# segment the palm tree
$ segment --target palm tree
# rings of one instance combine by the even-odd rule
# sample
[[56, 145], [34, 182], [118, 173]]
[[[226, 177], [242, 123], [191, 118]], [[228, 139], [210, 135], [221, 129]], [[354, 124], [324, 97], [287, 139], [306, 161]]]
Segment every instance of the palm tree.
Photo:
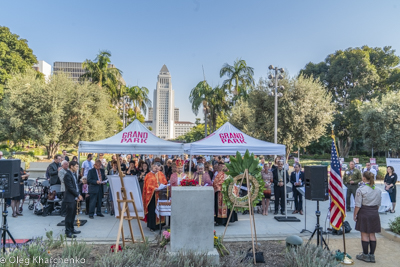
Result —
[[227, 100], [226, 99], [226, 93], [224, 88], [218, 86], [213, 89], [213, 92], [212, 97], [209, 101], [209, 107], [210, 111], [209, 114], [213, 133], [215, 130], [216, 132], [217, 119], [219, 115], [223, 112], [227, 111], [229, 108], [229, 104]]
[[148, 96], [149, 92], [148, 88], [144, 87], [134, 86], [130, 87], [127, 87], [127, 94], [132, 102], [134, 107], [133, 109], [135, 113], [135, 117], [137, 117], [138, 116], [136, 115], [142, 111], [145, 116], [147, 112], [147, 109], [152, 103]]
[[247, 93], [247, 89], [254, 87], [254, 68], [247, 66], [246, 61], [241, 59], [237, 59], [232, 66], [227, 63], [224, 64], [220, 71], [220, 77], [227, 76], [227, 79], [223, 81], [222, 87], [227, 88], [228, 92], [234, 94], [234, 97], [242, 95]]
[[211, 121], [212, 129], [214, 132], [216, 129], [216, 122], [218, 117], [220, 113], [226, 111], [228, 108], [228, 103], [226, 100], [226, 96], [224, 88], [218, 86], [214, 88], [208, 85], [207, 81], [201, 81], [192, 90], [190, 94], [189, 99], [192, 104], [192, 110], [195, 115], [197, 115], [201, 104], [203, 107], [203, 111], [205, 114], [205, 122], [207, 125], [207, 118], [209, 117]]
[[107, 88], [112, 99], [112, 101], [118, 100], [123, 94], [123, 88], [121, 80], [122, 75], [122, 71], [114, 67], [110, 67], [111, 59], [110, 61], [111, 52], [103, 50], [99, 52], [94, 61], [89, 60], [85, 60], [82, 64], [82, 68], [87, 72], [81, 76], [81, 80], [90, 80], [91, 82], [96, 84], [100, 87], [105, 87]]
[[209, 101], [212, 97], [212, 87], [208, 85], [208, 84], [205, 80], [200, 82], [192, 89], [192, 90], [189, 96], [189, 100], [192, 104], [192, 110], [195, 115], [197, 115], [201, 104], [203, 107], [203, 111], [205, 115], [205, 136], [207, 136], [207, 114], [209, 111], [209, 107], [208, 105]]

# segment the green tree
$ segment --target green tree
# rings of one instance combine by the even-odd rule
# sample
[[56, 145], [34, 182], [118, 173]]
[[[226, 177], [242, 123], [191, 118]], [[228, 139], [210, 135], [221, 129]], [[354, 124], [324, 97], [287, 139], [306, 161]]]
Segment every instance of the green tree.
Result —
[[395, 51], [391, 47], [377, 48], [371, 48], [367, 46], [359, 48], [349, 48], [343, 51], [339, 50], [332, 54], [328, 55], [325, 61], [316, 64], [309, 62], [301, 74], [318, 79], [325, 85], [327, 91], [330, 92], [337, 111], [334, 116], [335, 133], [338, 138], [338, 148], [341, 156], [347, 157], [352, 146], [353, 139], [361, 137], [359, 122], [360, 115], [357, 108], [364, 102], [397, 88], [400, 83], [400, 71], [396, 67], [400, 61], [399, 57], [395, 55]]
[[387, 151], [391, 150], [399, 152], [400, 150], [400, 93], [396, 92], [390, 92], [379, 98], [375, 98], [370, 101], [365, 103], [359, 107], [361, 117], [361, 121], [360, 127], [364, 141], [364, 146], [368, 149], [374, 148], [375, 150], [379, 149], [382, 151]]
[[46, 147], [49, 158], [53, 157], [61, 145], [77, 145], [80, 140], [90, 141], [102, 139], [111, 136], [117, 128], [118, 116], [109, 103], [110, 98], [105, 89], [87, 82], [81, 83], [74, 83], [65, 75], [53, 75], [47, 83], [37, 78], [34, 70], [29, 70], [24, 74], [18, 74], [9, 80], [0, 111], [0, 139], [16, 142], [31, 140]]
[[107, 51], [100, 51], [96, 57], [94, 61], [87, 59], [82, 63], [82, 67], [87, 72], [81, 76], [81, 80], [88, 80], [100, 87], [106, 87], [111, 97], [112, 102], [118, 101], [120, 97], [124, 96], [124, 87], [122, 84], [122, 71], [110, 65], [111, 61], [111, 52]]
[[215, 131], [216, 129], [218, 117], [221, 113], [226, 112], [229, 108], [228, 102], [226, 98], [225, 90], [218, 86], [214, 88], [208, 85], [207, 81], [200, 81], [192, 90], [189, 96], [189, 100], [192, 105], [192, 110], [195, 115], [197, 115], [201, 105], [203, 108], [203, 113], [206, 106], [208, 116], [204, 119], [210, 118], [209, 119], [211, 126], [211, 131]]
[[[286, 145], [286, 155], [288, 156], [294, 147], [305, 147], [325, 134], [327, 125], [332, 122], [333, 105], [330, 103], [331, 97], [320, 83], [311, 79], [300, 76], [296, 78], [282, 80], [281, 84], [285, 86], [283, 97], [279, 98], [278, 109], [278, 142], [282, 144]], [[232, 110], [230, 118], [231, 123], [249, 135], [262, 140], [273, 142], [274, 136], [274, 98], [269, 96], [270, 91], [266, 88], [259, 87], [249, 93], [249, 101], [240, 100]]]
[[133, 109], [136, 115], [142, 112], [145, 116], [147, 113], [147, 108], [151, 106], [152, 102], [148, 96], [149, 94], [149, 89], [145, 87], [134, 86], [130, 87], [127, 87], [127, 94], [132, 102], [133, 104]]
[[254, 87], [254, 68], [247, 66], [246, 61], [241, 59], [237, 59], [232, 66], [227, 63], [224, 64], [220, 71], [220, 78], [227, 76], [227, 79], [223, 81], [222, 87], [227, 88], [228, 92], [233, 93], [234, 97], [234, 102], [238, 96], [242, 96], [247, 94], [247, 89]]
[[37, 58], [29, 47], [26, 39], [22, 39], [16, 34], [10, 32], [9, 28], [0, 25], [0, 100], [4, 92], [3, 91], [4, 87], [7, 81], [12, 77], [12, 73], [24, 72], [26, 69], [31, 68], [37, 62]]

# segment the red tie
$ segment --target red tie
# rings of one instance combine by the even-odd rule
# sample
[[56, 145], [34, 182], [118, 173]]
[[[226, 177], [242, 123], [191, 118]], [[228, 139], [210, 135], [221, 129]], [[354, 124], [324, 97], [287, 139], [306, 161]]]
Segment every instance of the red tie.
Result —
[[100, 182], [102, 182], [102, 179], [101, 174], [99, 169], [97, 169], [97, 171], [98, 177]]

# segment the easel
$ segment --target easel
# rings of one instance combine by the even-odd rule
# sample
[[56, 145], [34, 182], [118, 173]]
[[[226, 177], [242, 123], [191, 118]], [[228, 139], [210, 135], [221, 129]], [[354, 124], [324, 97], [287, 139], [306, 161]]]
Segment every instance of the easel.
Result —
[[[118, 171], [121, 183], [121, 197], [118, 191], [117, 194], [117, 199], [119, 214], [120, 215], [116, 217], [120, 219], [116, 243], [116, 245], [113, 251], [117, 252], [119, 247], [119, 240], [122, 233], [122, 242], [124, 247], [127, 239], [125, 239], [123, 227], [123, 220], [127, 220], [128, 222], [130, 232], [132, 241], [130, 242], [135, 243], [131, 222], [134, 219], [136, 219], [142, 236], [142, 241], [135, 241], [138, 242], [144, 242], [145, 238], [142, 226], [140, 221], [141, 217], [139, 217], [133, 196], [131, 191], [130, 194], [131, 199], [127, 199], [127, 193], [125, 189], [123, 177], [126, 176], [122, 173], [119, 159], [120, 155], [118, 153], [117, 157], [117, 161]], [[129, 207], [129, 203], [132, 203], [135, 211], [135, 216], [130, 215]], [[120, 207], [122, 202], [122, 208]], [[126, 216], [124, 215], [126, 212]]]
[[[221, 239], [223, 240], [228, 226], [233, 212], [234, 212], [234, 208], [237, 207], [249, 208], [250, 225], [251, 231], [252, 247], [254, 264], [256, 264], [255, 247], [255, 243], [257, 244], [256, 226], [255, 223], [254, 215], [254, 211], [251, 198], [251, 193], [249, 177], [248, 169], [245, 169], [244, 176], [241, 181], [241, 183], [239, 189], [242, 185], [244, 179], [246, 179], [247, 191], [248, 205], [239, 205], [235, 199], [235, 202], [232, 208], [225, 228], [224, 233]], [[253, 233], [254, 230], [254, 235]]]

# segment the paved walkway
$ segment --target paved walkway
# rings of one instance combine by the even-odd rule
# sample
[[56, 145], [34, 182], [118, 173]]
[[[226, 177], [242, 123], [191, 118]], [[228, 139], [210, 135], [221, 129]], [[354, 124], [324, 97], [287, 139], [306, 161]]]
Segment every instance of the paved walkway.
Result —
[[[296, 215], [302, 222], [279, 222], [274, 219], [274, 215], [271, 213], [267, 216], [263, 216], [259, 214], [255, 215], [257, 234], [258, 238], [264, 240], [272, 239], [279, 240], [285, 239], [288, 235], [298, 235], [306, 239], [311, 235], [307, 233], [300, 234], [301, 230], [305, 228], [311, 231], [315, 229], [317, 219], [315, 214], [316, 208], [316, 202], [306, 200], [307, 215]], [[10, 231], [14, 237], [20, 239], [44, 236], [46, 232], [51, 230], [57, 236], [64, 233], [64, 227], [56, 226], [64, 218], [59, 216], [49, 216], [45, 217], [33, 215], [33, 212], [28, 210], [27, 205], [25, 205], [22, 217], [12, 218], [9, 207], [9, 215], [7, 218]], [[79, 228], [82, 232], [79, 236], [79, 240], [84, 240], [88, 242], [110, 242], [115, 241], [117, 234], [119, 221], [108, 214], [104, 218], [97, 217], [90, 219], [85, 215], [80, 215], [80, 220], [88, 220], [87, 223]], [[251, 238], [249, 215], [238, 214], [239, 221], [229, 225], [226, 235], [225, 241], [247, 241]], [[320, 223], [323, 228], [329, 227], [329, 220], [327, 216], [329, 201], [320, 202]], [[397, 213], [393, 214], [388, 213], [380, 215], [382, 227], [387, 228], [389, 221], [400, 215], [400, 207], [397, 207]], [[352, 213], [347, 219], [353, 229], [350, 234], [346, 234], [347, 238], [359, 238], [359, 232], [354, 230], [355, 224]], [[144, 222], [141, 222], [144, 229], [145, 236], [152, 240], [156, 234], [149, 231]], [[135, 238], [139, 238], [140, 234], [137, 221], [132, 221]], [[221, 226], [216, 226], [217, 235], [222, 235], [225, 227]], [[126, 236], [128, 236], [127, 222], [124, 223]], [[293, 216], [290, 209], [288, 206], [288, 216]], [[399, 194], [397, 195], [398, 203], [400, 203]], [[333, 239], [342, 237], [331, 236]], [[193, 212], [197, 212], [194, 207]], [[305, 218], [307, 222], [305, 227]]]

